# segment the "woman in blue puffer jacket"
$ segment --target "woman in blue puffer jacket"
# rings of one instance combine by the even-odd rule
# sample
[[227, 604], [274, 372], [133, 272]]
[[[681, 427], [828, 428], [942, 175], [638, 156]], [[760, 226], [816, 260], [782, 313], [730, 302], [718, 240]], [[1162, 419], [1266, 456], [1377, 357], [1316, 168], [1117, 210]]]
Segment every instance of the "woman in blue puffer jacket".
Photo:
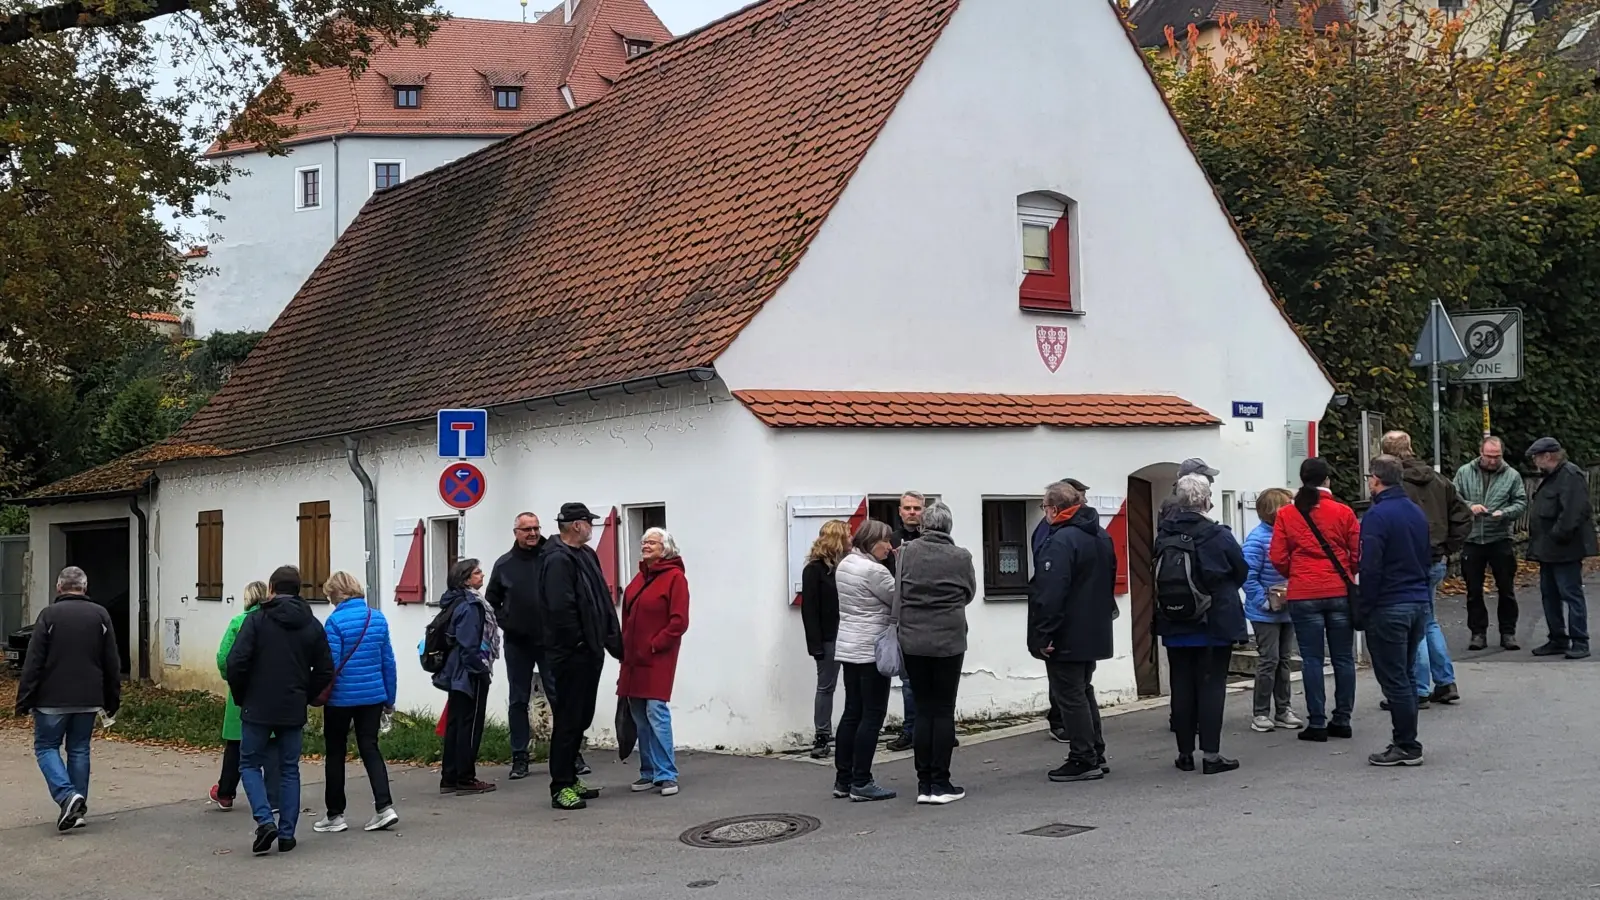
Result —
[[336, 671], [324, 715], [326, 767], [326, 817], [312, 826], [321, 833], [346, 831], [345, 762], [348, 736], [353, 724], [358, 751], [366, 770], [374, 797], [375, 814], [364, 827], [368, 831], [385, 830], [400, 820], [393, 806], [385, 763], [378, 742], [382, 719], [393, 712], [396, 700], [396, 666], [387, 622], [383, 613], [367, 605], [361, 583], [350, 572], [335, 572], [323, 586], [327, 598], [337, 606], [323, 624]]
[[1291, 708], [1290, 660], [1296, 640], [1286, 603], [1280, 602], [1280, 611], [1273, 612], [1269, 595], [1284, 592], [1287, 579], [1270, 563], [1269, 554], [1277, 512], [1293, 500], [1292, 494], [1283, 488], [1273, 488], [1260, 493], [1255, 504], [1259, 523], [1243, 542], [1243, 553], [1249, 569], [1249, 576], [1244, 586], [1246, 616], [1250, 620], [1258, 653], [1258, 667], [1255, 681], [1252, 730], [1268, 733], [1276, 728], [1299, 729], [1305, 724]]

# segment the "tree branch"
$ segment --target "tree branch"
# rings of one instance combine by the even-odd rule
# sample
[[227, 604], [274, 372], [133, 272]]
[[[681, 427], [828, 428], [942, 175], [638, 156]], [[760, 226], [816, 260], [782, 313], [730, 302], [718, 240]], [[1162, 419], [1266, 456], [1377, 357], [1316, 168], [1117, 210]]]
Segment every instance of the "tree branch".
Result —
[[65, 2], [35, 10], [10, 14], [0, 19], [0, 46], [15, 45], [31, 37], [80, 28], [100, 28], [134, 24], [189, 9], [193, 6], [191, 0], [155, 0], [148, 6], [135, 4], [114, 14], [106, 14], [80, 0]]

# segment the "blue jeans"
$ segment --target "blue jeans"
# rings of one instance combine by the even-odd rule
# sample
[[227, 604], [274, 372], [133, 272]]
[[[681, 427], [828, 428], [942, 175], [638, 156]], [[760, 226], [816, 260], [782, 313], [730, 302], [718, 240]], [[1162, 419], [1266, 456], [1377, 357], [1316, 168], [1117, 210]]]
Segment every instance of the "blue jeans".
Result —
[[301, 788], [299, 767], [302, 749], [303, 729], [269, 726], [243, 722], [241, 738], [241, 780], [257, 825], [273, 823], [272, 804], [264, 778], [264, 767], [275, 766], [281, 774], [277, 827], [280, 838], [294, 838], [300, 808]]
[[1420, 752], [1422, 747], [1417, 735], [1417, 709], [1418, 691], [1413, 674], [1428, 622], [1433, 618], [1428, 603], [1404, 603], [1379, 606], [1372, 609], [1366, 630], [1367, 642], [1375, 675], [1389, 704], [1393, 731], [1393, 743], [1401, 749]]
[[[54, 715], [34, 712], [34, 750], [37, 762], [53, 800], [59, 805], [64, 804], [75, 793], [88, 798], [90, 774], [90, 744], [96, 718], [96, 713], [73, 713], [62, 715]], [[64, 761], [61, 750], [63, 741], [67, 747]]]
[[1414, 664], [1413, 679], [1420, 697], [1430, 696], [1435, 685], [1440, 687], [1456, 683], [1456, 679], [1446, 640], [1437, 622], [1434, 609], [1439, 585], [1444, 579], [1446, 572], [1446, 562], [1442, 560], [1433, 564], [1429, 571], [1430, 601], [1426, 606], [1427, 619], [1423, 639], [1419, 644]]
[[1576, 644], [1588, 645], [1586, 604], [1581, 563], [1541, 563], [1540, 570], [1541, 599], [1551, 643], [1561, 646]]
[[674, 757], [671, 713], [668, 704], [664, 701], [635, 698], [628, 698], [629, 708], [637, 728], [641, 777], [657, 784], [669, 781], [676, 782], [679, 776]]
[[1324, 680], [1324, 642], [1331, 657], [1335, 683], [1335, 706], [1331, 721], [1333, 725], [1346, 726], [1350, 724], [1355, 699], [1356, 679], [1354, 636], [1346, 597], [1292, 601], [1288, 606], [1302, 658], [1303, 681], [1309, 727], [1324, 728], [1329, 722], [1326, 713], [1326, 690]]
[[547, 701], [554, 708], [555, 685], [542, 647], [525, 644], [518, 638], [507, 636], [502, 643], [509, 687], [508, 716], [511, 748], [514, 753], [527, 753], [531, 742], [531, 727], [529, 713], [532, 696], [534, 671], [537, 670]]

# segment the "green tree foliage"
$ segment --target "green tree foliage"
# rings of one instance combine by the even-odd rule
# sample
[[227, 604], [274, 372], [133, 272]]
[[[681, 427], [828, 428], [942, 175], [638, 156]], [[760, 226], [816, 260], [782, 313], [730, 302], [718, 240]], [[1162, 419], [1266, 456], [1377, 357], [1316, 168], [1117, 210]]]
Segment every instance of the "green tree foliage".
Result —
[[102, 456], [115, 457], [152, 444], [171, 433], [170, 425], [171, 415], [163, 407], [160, 383], [153, 378], [142, 378], [125, 386], [113, 399], [98, 430], [99, 445]]
[[[1589, 127], [1600, 119], [1593, 72], [1577, 72], [1554, 57], [1562, 23], [1540, 28], [1517, 52], [1469, 57], [1454, 51], [1460, 26], [1438, 15], [1418, 26], [1381, 31], [1315, 30], [1259, 22], [1233, 27], [1221, 62], [1188, 43], [1157, 66], [1170, 100], [1268, 277], [1303, 335], [1353, 402], [1322, 421], [1322, 447], [1337, 463], [1345, 489], [1353, 487], [1359, 410], [1382, 411], [1390, 426], [1410, 430], [1426, 448], [1430, 410], [1425, 371], [1409, 367], [1409, 355], [1434, 297], [1454, 311], [1511, 305], [1526, 310], [1526, 380], [1495, 390], [1495, 430], [1505, 432], [1513, 454], [1541, 433], [1559, 433], [1581, 458], [1600, 457], [1600, 370], [1591, 363], [1600, 347], [1600, 175]], [[1476, 389], [1451, 389], [1446, 462], [1459, 462], [1474, 453], [1479, 420]]]

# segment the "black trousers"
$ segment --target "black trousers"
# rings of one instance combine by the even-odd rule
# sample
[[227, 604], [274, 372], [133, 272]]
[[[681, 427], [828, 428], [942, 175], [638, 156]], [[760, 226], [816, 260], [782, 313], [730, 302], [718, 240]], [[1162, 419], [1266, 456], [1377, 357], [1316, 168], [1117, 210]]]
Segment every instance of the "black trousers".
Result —
[[1092, 681], [1097, 663], [1047, 660], [1046, 667], [1050, 693], [1051, 713], [1055, 718], [1051, 726], [1066, 731], [1070, 746], [1068, 759], [1093, 766], [1105, 752], [1100, 715]]
[[489, 688], [489, 679], [473, 678], [474, 694], [450, 691], [447, 703], [447, 715], [441, 772], [441, 782], [446, 785], [469, 783], [477, 780], [476, 765], [483, 732]]
[[917, 712], [913, 730], [913, 749], [920, 793], [929, 793], [933, 787], [951, 783], [950, 764], [956, 738], [955, 711], [964, 653], [949, 657], [904, 655], [905, 673], [915, 695]]
[[552, 733], [549, 763], [552, 795], [578, 783], [577, 767], [584, 734], [593, 723], [604, 657], [584, 652], [547, 651], [552, 677], [558, 687], [558, 693], [552, 699]]
[[1488, 615], [1485, 602], [1486, 570], [1493, 575], [1498, 594], [1497, 623], [1501, 635], [1516, 635], [1519, 609], [1515, 593], [1515, 578], [1517, 571], [1517, 560], [1512, 541], [1508, 539], [1488, 544], [1465, 544], [1462, 553], [1462, 568], [1467, 591], [1468, 627], [1471, 634], [1488, 634]]
[[373, 794], [375, 812], [393, 805], [385, 761], [379, 747], [379, 730], [383, 708], [380, 704], [352, 707], [326, 707], [324, 714], [326, 773], [325, 795], [326, 809], [330, 816], [346, 812], [345, 763], [349, 734], [353, 725], [359, 755], [366, 771]]
[[1179, 754], [1194, 753], [1197, 732], [1201, 751], [1205, 753], [1220, 753], [1220, 738], [1231, 647], [1169, 647], [1167, 648], [1170, 675], [1171, 707]]
[[886, 716], [890, 689], [890, 679], [879, 674], [874, 663], [842, 663], [842, 669], [845, 692], [844, 708], [836, 734], [835, 762], [836, 766], [836, 783], [853, 787], [864, 787], [872, 782], [872, 764], [882, 726]]

